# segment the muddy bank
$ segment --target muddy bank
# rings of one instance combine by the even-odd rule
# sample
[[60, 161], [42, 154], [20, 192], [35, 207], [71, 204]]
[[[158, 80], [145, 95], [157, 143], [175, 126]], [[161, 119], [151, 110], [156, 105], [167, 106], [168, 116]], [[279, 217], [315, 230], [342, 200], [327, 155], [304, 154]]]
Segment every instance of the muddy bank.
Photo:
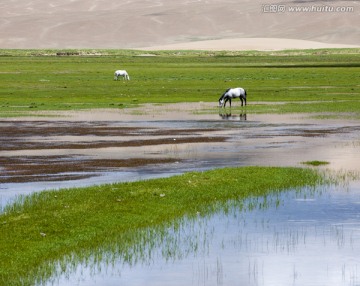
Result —
[[0, 178], [0, 183], [18, 183], [44, 181], [63, 181], [84, 179], [96, 176], [100, 172], [108, 172], [115, 171], [120, 168], [132, 168], [146, 165], [172, 163], [177, 161], [174, 159], [157, 159], [137, 158], [118, 160], [97, 160], [81, 159], [80, 157], [68, 156], [40, 156], [34, 157], [31, 156], [27, 157], [20, 157], [0, 158], [0, 164], [3, 169]]
[[275, 115], [248, 114], [245, 108], [217, 112], [217, 107], [210, 103], [185, 103], [166, 105], [145, 105], [134, 109], [54, 112], [33, 113], [37, 116], [0, 120], [0, 201], [5, 202], [18, 194], [25, 194], [46, 189], [56, 189], [62, 187], [73, 187], [142, 179], [229, 166], [304, 166], [301, 162], [315, 160], [326, 161], [331, 163], [325, 167], [337, 170], [360, 170], [360, 140], [358, 135], [360, 130], [360, 122], [340, 119], [323, 120], [317, 119], [308, 114]]
[[[140, 154], [127, 154], [132, 158], [101, 158], [101, 149], [112, 148], [143, 147], [145, 151], [148, 146], [172, 145], [174, 149], [177, 144], [223, 142], [227, 138], [223, 136], [211, 136], [211, 134], [220, 130], [212, 128], [195, 129], [135, 127], [123, 126], [122, 122], [106, 121], [95, 122], [89, 121], [31, 121], [0, 121], [0, 155], [0, 164], [1, 168], [0, 183], [7, 183], [41, 181], [73, 180], [87, 178], [93, 176], [100, 172], [112, 172], [122, 168], [130, 168], [169, 163], [181, 160], [181, 158], [170, 158], [166, 156], [158, 158], [149, 158]], [[77, 149], [78, 154], [67, 155], [67, 151], [72, 152]], [[51, 154], [45, 155], [49, 150], [53, 150]], [[53, 155], [61, 149], [61, 154]], [[93, 153], [92, 157], [88, 152]], [[86, 149], [87, 154], [83, 154]]]

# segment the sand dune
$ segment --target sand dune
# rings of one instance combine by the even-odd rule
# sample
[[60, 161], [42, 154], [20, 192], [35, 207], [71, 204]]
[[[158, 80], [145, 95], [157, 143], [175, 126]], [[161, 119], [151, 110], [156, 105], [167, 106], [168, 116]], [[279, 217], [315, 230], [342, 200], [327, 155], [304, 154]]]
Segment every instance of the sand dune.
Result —
[[174, 44], [146, 47], [140, 49], [149, 51], [154, 50], [200, 50], [219, 51], [223, 50], [236, 51], [256, 50], [263, 51], [276, 51], [281, 50], [304, 49], [338, 48], [359, 48], [360, 46], [354, 45], [338, 44], [334, 44], [311, 41], [291, 39], [269, 38], [238, 38], [236, 39], [206, 40], [206, 41], [187, 42]]
[[[99, 0], [13, 0], [0, 2], [0, 48], [132, 48], [167, 49], [171, 48], [200, 49], [249, 49], [272, 50], [294, 48], [310, 48], [360, 46], [360, 1], [340, 1], [298, 0], [287, 2], [251, 0], [130, 0], [121, 1]], [[337, 44], [331, 47], [327, 44]]]

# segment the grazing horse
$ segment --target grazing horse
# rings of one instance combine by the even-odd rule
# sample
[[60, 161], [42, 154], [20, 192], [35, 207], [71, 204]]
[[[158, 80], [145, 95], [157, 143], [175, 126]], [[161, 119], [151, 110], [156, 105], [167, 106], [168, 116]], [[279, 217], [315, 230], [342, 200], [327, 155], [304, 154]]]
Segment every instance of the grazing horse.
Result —
[[123, 81], [124, 79], [126, 80], [130, 80], [130, 78], [126, 70], [116, 70], [114, 74], [114, 80], [118, 80], [118, 77], [121, 77], [119, 76], [123, 77]]
[[241, 107], [245, 101], [245, 107], [246, 105], [246, 96], [247, 94], [245, 89], [239, 87], [237, 88], [230, 88], [226, 90], [219, 100], [219, 107], [225, 107], [228, 100], [230, 103], [230, 108], [231, 106], [231, 100], [235, 98], [240, 98], [241, 102]]

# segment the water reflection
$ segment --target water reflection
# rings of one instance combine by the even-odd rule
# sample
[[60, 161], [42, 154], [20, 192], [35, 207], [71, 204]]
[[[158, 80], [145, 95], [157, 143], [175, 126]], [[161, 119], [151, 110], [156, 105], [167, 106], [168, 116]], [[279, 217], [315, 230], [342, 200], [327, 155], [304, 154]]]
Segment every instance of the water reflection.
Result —
[[235, 114], [231, 112], [231, 108], [230, 110], [220, 110], [219, 113], [219, 117], [223, 119], [224, 120], [244, 121], [248, 120], [247, 119], [247, 114], [245, 113], [241, 113], [237, 114], [237, 113]]
[[73, 273], [61, 276], [47, 285], [267, 285], [337, 285], [360, 285], [360, 181], [351, 183], [348, 187], [340, 186], [328, 188], [315, 193], [310, 191], [285, 193], [269, 201], [248, 201], [245, 205], [229, 204], [228, 208], [206, 217], [199, 215], [194, 219], [188, 219], [175, 226], [171, 227], [164, 232], [148, 231], [130, 260], [123, 257], [112, 258], [105, 262], [91, 266], [77, 266]]

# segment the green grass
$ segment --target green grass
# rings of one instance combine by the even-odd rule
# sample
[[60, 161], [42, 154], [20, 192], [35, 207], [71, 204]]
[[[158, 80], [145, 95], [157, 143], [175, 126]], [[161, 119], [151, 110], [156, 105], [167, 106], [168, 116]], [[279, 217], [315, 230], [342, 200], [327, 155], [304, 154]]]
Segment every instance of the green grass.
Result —
[[307, 161], [302, 163], [304, 164], [314, 166], [318, 166], [327, 165], [330, 163], [326, 161], [321, 161], [315, 160], [313, 161]]
[[33, 285], [35, 280], [45, 279], [55, 272], [55, 266], [59, 261], [64, 265], [86, 260], [91, 256], [101, 257], [101, 253], [117, 251], [119, 256], [126, 256], [129, 261], [134, 254], [130, 250], [140, 243], [139, 231], [150, 228], [163, 227], [185, 216], [193, 216], [200, 213], [204, 215], [226, 204], [229, 200], [244, 201], [246, 198], [264, 196], [293, 188], [299, 188], [305, 186], [313, 187], [322, 182], [322, 176], [313, 170], [300, 168], [245, 167], [241, 168], [231, 168], [202, 172], [194, 172], [170, 178], [108, 185], [77, 189], [43, 192], [29, 196], [7, 208], [0, 218], [0, 285]]
[[[360, 56], [359, 49], [343, 50], [326, 50], [292, 51], [271, 53], [259, 52], [224, 52], [174, 51], [154, 52], [156, 56], [146, 57], [138, 55], [145, 53], [140, 51], [102, 50], [69, 51], [82, 56], [56, 56], [56, 51], [16, 50], [0, 50], [0, 79], [2, 86], [0, 93], [0, 116], [23, 115], [30, 111], [105, 108], [125, 108], [144, 103], [165, 103], [202, 101], [215, 103], [226, 88], [238, 86], [246, 88], [248, 92], [248, 113], [265, 112], [347, 112], [358, 118], [360, 107], [359, 93]], [[115, 69], [126, 69], [130, 74], [131, 82], [113, 81], [113, 73]], [[268, 107], [254, 102], [288, 102], [289, 104]], [[297, 104], [305, 101], [308, 104]]]

